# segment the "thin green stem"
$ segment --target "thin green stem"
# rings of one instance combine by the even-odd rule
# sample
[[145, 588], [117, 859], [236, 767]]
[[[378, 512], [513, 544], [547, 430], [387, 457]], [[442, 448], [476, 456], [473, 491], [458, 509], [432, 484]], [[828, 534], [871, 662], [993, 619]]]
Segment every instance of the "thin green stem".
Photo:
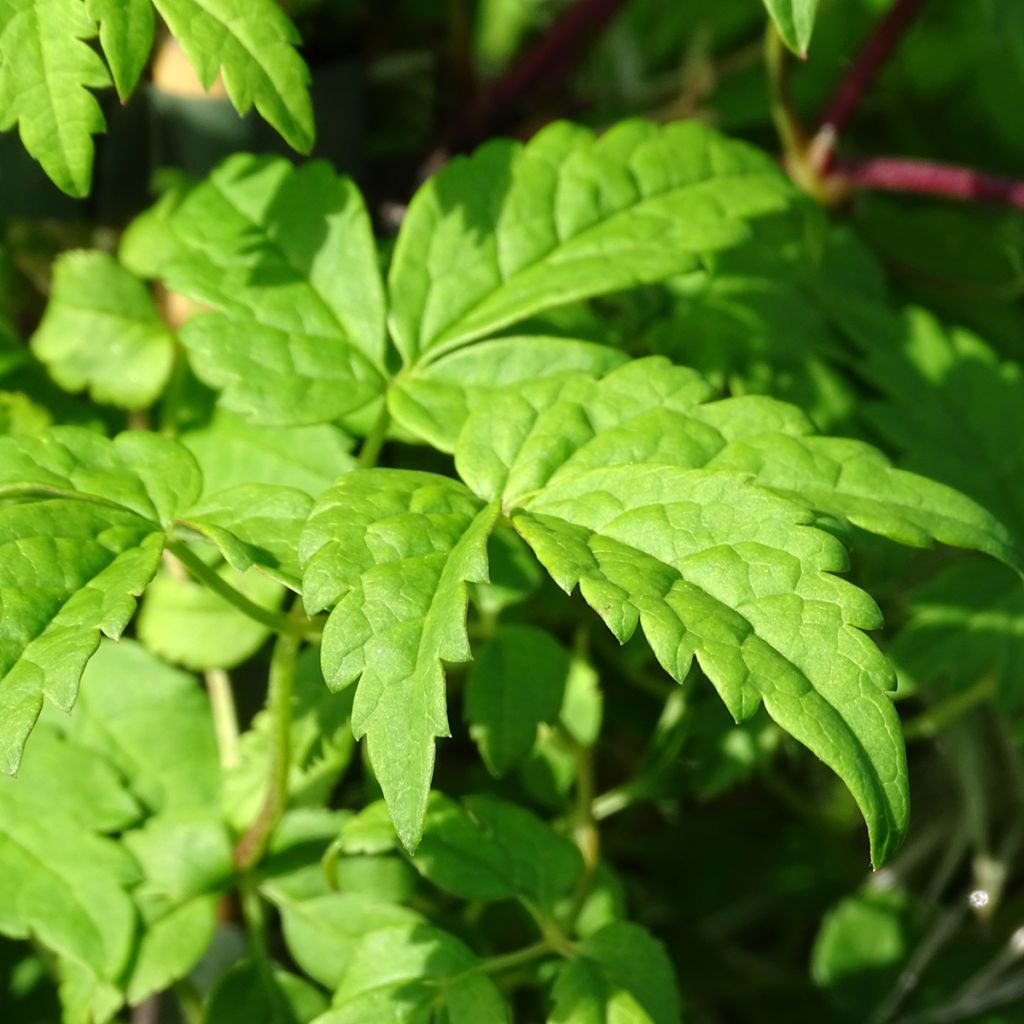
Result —
[[493, 974], [500, 973], [517, 968], [552, 954], [554, 950], [548, 940], [542, 940], [516, 951], [485, 958], [475, 970], [480, 973]]
[[237, 867], [243, 872], [249, 870], [258, 863], [284, 811], [287, 801], [290, 763], [290, 745], [293, 687], [296, 660], [301, 642], [296, 633], [282, 633], [277, 638], [271, 658], [267, 706], [271, 723], [270, 750], [267, 785], [263, 802], [255, 820], [236, 846], [234, 856]]
[[187, 979], [182, 979], [173, 984], [173, 991], [176, 998], [179, 1010], [186, 1024], [202, 1024], [203, 1018], [203, 1006], [202, 999], [191, 982]]
[[265, 908], [256, 885], [251, 876], [243, 875], [240, 879], [238, 887], [239, 898], [248, 941], [249, 955], [256, 968], [271, 1005], [277, 1003], [280, 998], [273, 974], [273, 965], [267, 942]]
[[576, 763], [576, 795], [572, 825], [572, 835], [583, 859], [583, 870], [577, 883], [571, 908], [564, 923], [566, 930], [571, 932], [591, 892], [599, 865], [600, 857], [600, 834], [593, 810], [595, 799], [595, 785], [593, 753], [590, 748], [580, 743], [563, 729], [560, 738], [570, 750]]
[[372, 468], [376, 465], [385, 440], [390, 421], [390, 414], [385, 400], [380, 413], [369, 434], [366, 438], [360, 451], [357, 462], [359, 468]]
[[210, 702], [221, 768], [227, 770], [237, 765], [239, 760], [238, 744], [239, 729], [235, 704], [230, 678], [225, 671], [218, 669], [210, 669], [203, 674]]
[[807, 147], [807, 136], [796, 114], [789, 87], [788, 69], [789, 65], [789, 55], [781, 36], [773, 24], [769, 23], [765, 37], [765, 63], [768, 77], [771, 115], [783, 150], [787, 165], [793, 160], [802, 159]]
[[300, 635], [310, 631], [310, 623], [258, 605], [226, 581], [200, 558], [183, 541], [171, 541], [167, 548], [187, 569], [195, 579], [249, 617], [276, 632]]
[[907, 742], [932, 739], [946, 728], [960, 719], [980, 705], [988, 701], [995, 694], [995, 676], [989, 673], [979, 678], [972, 686], [927, 709], [906, 723], [903, 732]]

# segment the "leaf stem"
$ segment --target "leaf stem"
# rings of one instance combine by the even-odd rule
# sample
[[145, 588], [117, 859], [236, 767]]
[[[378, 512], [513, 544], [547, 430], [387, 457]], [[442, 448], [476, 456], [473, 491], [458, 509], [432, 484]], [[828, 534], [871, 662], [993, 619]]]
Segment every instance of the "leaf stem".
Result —
[[932, 739], [946, 728], [993, 697], [995, 692], [995, 677], [990, 673], [986, 673], [968, 688], [937, 704], [928, 708], [907, 722], [903, 730], [906, 742]]
[[183, 541], [171, 541], [166, 547], [188, 570], [195, 579], [252, 619], [279, 633], [303, 634], [309, 630], [309, 620], [304, 621], [258, 605], [230, 584], [200, 558]]
[[239, 758], [238, 746], [239, 732], [236, 708], [230, 678], [226, 672], [220, 669], [210, 669], [203, 674], [210, 702], [221, 768], [226, 771], [238, 764]]
[[896, 0], [877, 23], [862, 46], [856, 58], [830, 97], [819, 120], [818, 134], [827, 133], [832, 144], [846, 125], [880, 70], [900, 40], [913, 23], [922, 9], [924, 0]]
[[[603, 29], [622, 8], [627, 0], [579, 0], [563, 13], [543, 36], [515, 62], [512, 66], [488, 91], [481, 102], [447, 132], [447, 142], [438, 151], [457, 150], [474, 145], [507, 119], [524, 98], [541, 86], [554, 87], [570, 74], [583, 51], [585, 43]], [[438, 160], [436, 153], [430, 162]]]
[[386, 438], [387, 431], [390, 424], [390, 414], [385, 400], [380, 413], [369, 434], [366, 438], [358, 456], [357, 464], [359, 468], [372, 468], [376, 465]]
[[847, 187], [918, 193], [951, 198], [989, 202], [1024, 209], [1024, 180], [1012, 179], [988, 174], [969, 168], [920, 160], [894, 157], [875, 157], [866, 159], [836, 158], [830, 163], [828, 178]]
[[571, 932], [582, 911], [592, 889], [600, 861], [600, 833], [594, 813], [595, 785], [593, 753], [590, 748], [580, 743], [562, 727], [559, 738], [569, 747], [576, 764], [576, 796], [572, 826], [573, 839], [583, 858], [583, 870], [577, 883], [571, 908], [564, 922], [565, 929]]
[[290, 760], [291, 721], [295, 665], [301, 641], [296, 632], [284, 632], [277, 637], [271, 657], [267, 709], [271, 722], [270, 751], [267, 786], [263, 802], [255, 820], [236, 846], [234, 853], [235, 865], [243, 872], [248, 871], [258, 863], [284, 811], [287, 802]]
[[485, 958], [477, 969], [479, 973], [494, 974], [517, 968], [553, 953], [554, 949], [546, 938], [524, 948], [508, 953]]

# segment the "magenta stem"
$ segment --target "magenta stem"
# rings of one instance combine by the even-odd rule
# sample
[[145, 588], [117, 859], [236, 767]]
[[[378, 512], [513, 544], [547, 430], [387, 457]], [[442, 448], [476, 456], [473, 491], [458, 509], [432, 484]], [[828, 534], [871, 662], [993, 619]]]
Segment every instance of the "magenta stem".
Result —
[[485, 94], [478, 108], [452, 130], [449, 137], [452, 148], [461, 148], [478, 142], [492, 125], [499, 123], [527, 96], [542, 85], [553, 86], [567, 77], [583, 52], [584, 44], [613, 18], [625, 4], [626, 0], [580, 0], [563, 13], [537, 43], [525, 52], [514, 64]]
[[852, 65], [830, 98], [820, 119], [820, 130], [828, 130], [834, 137], [843, 129], [879, 71], [897, 44], [916, 18], [923, 6], [924, 0], [896, 0], [877, 24], [865, 42]]
[[926, 194], [952, 198], [992, 202], [1024, 209], [1024, 182], [983, 173], [967, 168], [908, 159], [881, 157], [861, 160], [834, 158], [830, 165], [828, 177], [837, 177], [855, 187]]

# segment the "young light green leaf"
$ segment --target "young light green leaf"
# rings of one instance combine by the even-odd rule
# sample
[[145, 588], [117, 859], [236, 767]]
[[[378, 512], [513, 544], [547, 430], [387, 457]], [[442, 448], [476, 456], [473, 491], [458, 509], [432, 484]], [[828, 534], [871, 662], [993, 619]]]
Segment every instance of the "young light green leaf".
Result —
[[352, 441], [343, 431], [331, 424], [297, 427], [266, 427], [248, 422], [222, 409], [217, 409], [207, 424], [182, 434], [179, 439], [194, 455], [202, 471], [204, 495], [211, 495], [240, 485], [271, 484], [302, 490], [315, 498], [341, 475], [355, 466], [351, 453]]
[[209, 947], [217, 927], [217, 895], [199, 897], [180, 904], [154, 900], [143, 903], [144, 931], [140, 937], [125, 990], [126, 1001], [134, 1005], [140, 1003], [153, 993], [163, 991], [176, 981], [187, 976]]
[[[137, 879], [138, 871], [130, 856], [113, 841], [98, 834], [95, 828], [82, 824], [83, 808], [72, 816], [65, 813], [66, 799], [60, 796], [61, 776], [33, 777], [30, 748], [25, 770], [32, 796], [19, 790], [20, 780], [0, 777], [0, 933], [17, 938], [36, 937], [49, 949], [86, 969], [86, 973], [111, 983], [127, 965], [135, 927], [135, 912], [126, 891]], [[101, 754], [94, 755], [99, 764], [89, 774], [106, 773], [109, 769]], [[70, 765], [82, 766], [83, 752], [79, 749]], [[47, 793], [57, 798], [52, 807], [44, 803]]]
[[549, 910], [571, 890], [583, 869], [582, 857], [574, 844], [524, 808], [491, 796], [467, 796], [461, 804], [434, 792], [428, 805], [422, 840], [412, 860], [413, 866], [432, 883], [463, 899], [489, 901], [517, 898]]
[[[245, 615], [219, 595], [187, 578], [181, 578], [165, 571], [157, 574], [147, 588], [136, 624], [138, 636], [149, 649], [162, 658], [191, 670], [200, 671], [215, 668], [231, 668], [250, 658], [263, 646], [271, 632], [268, 627]], [[241, 575], [225, 564], [215, 569], [225, 581], [255, 603], [272, 611], [279, 610], [284, 594], [283, 588], [273, 580], [253, 569]]]
[[0, 130], [7, 130], [17, 124], [25, 147], [60, 189], [77, 198], [89, 194], [93, 157], [92, 135], [104, 130], [105, 122], [99, 105], [88, 89], [105, 87], [110, 81], [102, 60], [86, 41], [96, 36], [96, 27], [81, 0], [1, 0], [0, 13]]
[[442, 661], [467, 661], [470, 654], [465, 632], [466, 582], [486, 579], [486, 541], [498, 511], [497, 504], [483, 505], [456, 481], [426, 473], [379, 469], [349, 473], [320, 497], [303, 533], [299, 549], [303, 567], [303, 599], [309, 613], [332, 608], [323, 636], [322, 661], [326, 683], [337, 690], [359, 679], [351, 723], [357, 739], [366, 736], [368, 753], [404, 846], [411, 851], [418, 843], [433, 769], [435, 738], [449, 735]]
[[773, 495], [739, 473], [715, 469], [711, 457], [727, 445], [727, 438], [697, 413], [705, 392], [698, 377], [640, 360], [610, 374], [598, 385], [584, 379], [540, 382], [497, 400], [468, 420], [455, 460], [460, 473], [483, 500], [501, 498], [504, 511], [560, 586], [568, 592], [577, 587], [622, 643], [641, 625], [663, 668], [682, 682], [695, 655], [736, 719], [749, 717], [761, 701], [781, 725], [836, 770], [853, 792], [867, 820], [875, 862], [881, 862], [901, 839], [907, 813], [904, 755], [897, 718], [885, 690], [893, 684], [892, 669], [861, 630], [879, 628], [880, 613], [868, 596], [833, 574], [846, 568], [846, 553], [833, 537], [813, 528], [809, 507]]
[[39, 327], [31, 340], [32, 349], [60, 386], [73, 393], [88, 388], [93, 399], [131, 409], [148, 407], [159, 397], [167, 381], [174, 357], [174, 338], [159, 314], [145, 285], [104, 252], [97, 251], [76, 251], [63, 254], [55, 263], [51, 298]]
[[315, 1024], [420, 1024], [442, 1013], [446, 1024], [508, 1024], [508, 1009], [491, 979], [476, 970], [480, 963], [463, 944], [448, 934], [425, 923], [374, 930], [361, 941], [336, 992], [331, 1010], [316, 1019]]
[[295, 29], [281, 8], [270, 0], [247, 0], [241, 8], [232, 0], [152, 0], [155, 6], [186, 53], [204, 87], [210, 88], [220, 71], [229, 97], [240, 114], [246, 114], [253, 106], [299, 152], [309, 152], [314, 141], [314, 118], [308, 90], [309, 71], [294, 47], [300, 41]]
[[221, 392], [223, 406], [252, 420], [276, 426], [328, 422], [382, 395], [385, 334], [383, 291], [369, 219], [357, 187], [320, 161], [296, 169], [280, 158], [237, 155], [220, 164], [206, 181], [194, 187], [167, 215], [169, 262], [157, 270], [170, 289], [216, 310], [191, 318], [179, 334], [199, 378]]
[[897, 981], [902, 966], [913, 947], [912, 906], [907, 894], [901, 890], [883, 891], [867, 889], [844, 900], [829, 913], [816, 940], [812, 956], [812, 974], [816, 983], [836, 1003], [855, 1018], [867, 1017], [883, 1000]]
[[[103, 642], [83, 673], [83, 690], [72, 717], [63, 721], [77, 742], [105, 753], [129, 783], [132, 793], [152, 811], [215, 807], [219, 804], [220, 767], [208, 699], [194, 677], [165, 664], [139, 644], [126, 638], [117, 643]], [[111, 734], [118, 736], [116, 745], [109, 742]]]
[[548, 1024], [681, 1024], [682, 1014], [672, 965], [662, 945], [639, 925], [616, 920], [581, 942], [579, 956], [561, 968], [552, 992], [554, 1004]]
[[458, 434], [470, 413], [487, 402], [494, 390], [516, 386], [524, 381], [578, 371], [602, 375], [626, 361], [626, 355], [619, 350], [585, 341], [557, 337], [525, 336], [496, 339], [451, 353], [435, 362], [416, 368], [402, 375], [388, 391], [388, 408], [398, 424], [442, 451], [454, 452]]
[[501, 629], [487, 645], [481, 648], [468, 673], [465, 696], [465, 716], [470, 725], [470, 733], [491, 773], [496, 776], [503, 775], [528, 755], [536, 740], [539, 724], [553, 722], [558, 716], [570, 670], [570, 656], [549, 634], [529, 626], [508, 626]]
[[562, 123], [547, 127], [525, 146], [504, 141], [490, 142], [469, 158], [456, 158], [421, 189], [412, 202], [397, 241], [389, 281], [392, 334], [407, 365], [436, 356], [552, 306], [663, 279], [695, 268], [701, 255], [731, 246], [746, 236], [745, 220], [791, 205], [797, 196], [766, 155], [723, 138], [695, 120], [659, 128], [647, 122], [629, 121], [596, 138], [583, 128]]
[[399, 926], [413, 926], [420, 921], [420, 916], [408, 908], [380, 902], [355, 893], [337, 892], [307, 900], [296, 900], [271, 889], [268, 894], [280, 911], [285, 940], [289, 951], [299, 966], [315, 980], [330, 990], [336, 989], [347, 971], [352, 957], [361, 940], [372, 931]]
[[802, 57], [806, 57], [818, 4], [818, 0], [764, 0], [765, 6], [786, 46], [794, 53]]
[[153, 41], [155, 22], [151, 0], [87, 0], [90, 17], [99, 23], [100, 43], [109, 66], [119, 96], [124, 102], [133, 90], [148, 61]]

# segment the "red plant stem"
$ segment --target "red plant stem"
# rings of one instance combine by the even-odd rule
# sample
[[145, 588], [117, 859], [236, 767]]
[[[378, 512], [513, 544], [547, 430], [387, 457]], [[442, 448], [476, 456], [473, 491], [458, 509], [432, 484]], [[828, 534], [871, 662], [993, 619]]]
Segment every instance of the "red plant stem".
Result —
[[553, 86], [568, 75], [581, 55], [585, 42], [604, 27], [624, 5], [627, 0], [580, 0], [562, 15], [533, 47], [528, 50], [486, 93], [477, 109], [453, 128], [449, 136], [451, 148], [460, 148], [473, 144], [486, 134], [489, 126], [498, 123], [526, 97], [541, 85]]
[[830, 163], [828, 177], [835, 177], [855, 187], [865, 187], [883, 190], [922, 193], [936, 196], [992, 202], [1024, 209], [1024, 181], [1004, 178], [986, 174], [967, 168], [908, 159], [881, 157], [860, 160], [836, 158]]
[[830, 98], [820, 119], [819, 130], [826, 130], [834, 137], [844, 128], [880, 69], [904, 34], [914, 21], [923, 6], [924, 0], [896, 0], [877, 24], [865, 42], [852, 65]]

